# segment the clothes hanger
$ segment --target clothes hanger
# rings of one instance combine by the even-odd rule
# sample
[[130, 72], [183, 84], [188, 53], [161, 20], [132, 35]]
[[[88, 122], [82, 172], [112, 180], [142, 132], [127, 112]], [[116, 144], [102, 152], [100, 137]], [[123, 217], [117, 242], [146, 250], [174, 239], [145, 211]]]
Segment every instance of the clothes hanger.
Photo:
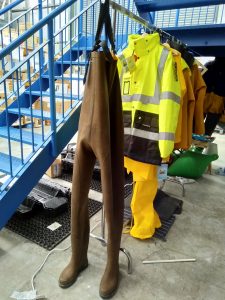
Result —
[[203, 76], [208, 70], [208, 68], [203, 65], [198, 59], [195, 59], [195, 63], [201, 68], [201, 75]]

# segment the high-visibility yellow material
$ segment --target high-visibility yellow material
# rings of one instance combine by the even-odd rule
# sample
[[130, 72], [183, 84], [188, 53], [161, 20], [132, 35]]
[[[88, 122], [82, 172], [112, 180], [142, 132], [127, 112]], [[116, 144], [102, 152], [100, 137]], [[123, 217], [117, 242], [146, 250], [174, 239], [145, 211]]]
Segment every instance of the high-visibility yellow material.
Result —
[[141, 147], [157, 152], [157, 146], [159, 149], [161, 158], [165, 158], [169, 156], [174, 148], [174, 141], [180, 107], [180, 84], [178, 78], [176, 65], [171, 52], [160, 44], [160, 39], [158, 33], [146, 35], [130, 35], [129, 40], [128, 47], [119, 55], [118, 66], [121, 82], [121, 87], [123, 106], [123, 111], [130, 115], [131, 120], [127, 124], [125, 128], [125, 134], [128, 138], [125, 141], [125, 148], [129, 149], [125, 155], [141, 162], [152, 163], [151, 156], [146, 153], [134, 158], [130, 150], [135, 143], [139, 143]]
[[180, 103], [180, 107], [178, 121], [175, 136], [175, 143], [177, 143], [181, 142], [182, 134], [182, 113], [183, 99], [187, 91], [183, 71], [181, 60], [182, 60], [181, 55], [181, 53], [175, 49], [171, 48], [169, 44], [168, 43], [164, 43], [163, 45], [172, 52], [173, 59], [177, 69], [178, 80], [179, 80], [181, 92]]
[[131, 171], [133, 174], [133, 180], [134, 182], [139, 181], [144, 181], [153, 179], [156, 177], [157, 179], [157, 166], [149, 164], [136, 161], [127, 157], [124, 157], [124, 165], [127, 170], [128, 175]]
[[131, 172], [133, 173], [133, 178], [135, 182], [132, 200], [131, 203], [131, 207], [133, 218], [133, 226], [130, 231], [130, 235], [136, 238], [142, 239], [146, 239], [151, 237], [154, 235], [155, 229], [160, 227], [161, 223], [158, 215], [154, 209], [153, 204], [157, 191], [158, 186], [157, 171], [157, 166], [140, 162], [135, 161], [129, 158], [125, 157], [124, 162], [125, 166], [127, 169], [128, 173]]

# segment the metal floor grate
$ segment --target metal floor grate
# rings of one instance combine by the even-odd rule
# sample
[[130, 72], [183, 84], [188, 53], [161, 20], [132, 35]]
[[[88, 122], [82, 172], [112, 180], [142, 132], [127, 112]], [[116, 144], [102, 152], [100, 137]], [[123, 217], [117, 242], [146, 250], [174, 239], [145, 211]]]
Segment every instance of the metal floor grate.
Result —
[[[42, 247], [48, 250], [51, 250], [67, 237], [70, 235], [70, 205], [68, 205], [68, 209], [59, 215], [52, 217], [48, 217], [42, 212], [37, 213], [31, 217], [27, 218], [21, 218], [20, 216], [14, 215], [9, 221], [5, 227], [20, 235], [32, 241]], [[88, 207], [89, 213], [89, 218], [98, 212], [102, 207], [102, 203], [95, 200], [89, 199]], [[57, 229], [52, 231], [47, 227], [51, 225], [56, 226], [56, 227], [60, 225]]]

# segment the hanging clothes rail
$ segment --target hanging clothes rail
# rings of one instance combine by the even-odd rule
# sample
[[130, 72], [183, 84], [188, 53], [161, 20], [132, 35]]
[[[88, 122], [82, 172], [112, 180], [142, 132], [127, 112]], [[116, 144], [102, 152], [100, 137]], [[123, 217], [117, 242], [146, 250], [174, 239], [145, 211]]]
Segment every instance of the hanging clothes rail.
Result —
[[150, 30], [150, 31], [157, 32], [162, 36], [163, 36], [168, 39], [173, 40], [175, 40], [180, 43], [183, 44], [183, 43], [165, 31], [155, 26], [150, 24], [144, 19], [136, 15], [124, 7], [119, 4], [115, 2], [110, 0], [110, 6], [115, 10], [119, 12], [133, 20], [137, 22], [141, 25]]
[[[169, 43], [172, 48], [178, 50], [181, 54], [181, 55], [185, 60], [189, 66], [190, 67], [193, 65], [194, 61], [194, 57], [192, 53], [194, 53], [195, 52], [188, 48], [188, 46], [178, 39], [165, 31], [155, 26], [150, 24], [144, 19], [136, 15], [116, 2], [110, 0], [109, 2], [111, 6], [114, 10], [119, 12], [133, 20], [141, 25], [145, 28], [149, 30], [149, 33], [157, 32], [160, 35], [161, 39], [165, 42]], [[115, 30], [116, 24], [116, 13], [114, 13], [113, 16], [114, 17], [113, 24]], [[201, 55], [197, 53], [195, 53], [199, 56]]]

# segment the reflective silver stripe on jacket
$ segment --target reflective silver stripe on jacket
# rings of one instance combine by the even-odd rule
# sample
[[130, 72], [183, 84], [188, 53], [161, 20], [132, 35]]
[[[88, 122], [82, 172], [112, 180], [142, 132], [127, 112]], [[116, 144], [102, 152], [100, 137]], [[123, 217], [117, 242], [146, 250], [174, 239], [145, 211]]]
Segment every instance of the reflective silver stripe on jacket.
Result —
[[159, 135], [159, 140], [165, 140], [174, 141], [175, 138], [175, 134], [170, 132], [160, 132]]
[[168, 100], [168, 99], [173, 101], [179, 104], [180, 104], [180, 97], [174, 93], [172, 92], [162, 92], [160, 95], [160, 100]]
[[[153, 96], [148, 96], [140, 94], [124, 95], [122, 95], [122, 101], [125, 102], [130, 102], [137, 101], [142, 103], [143, 104], [152, 104], [159, 105], [160, 101], [160, 100], [164, 100], [168, 99], [173, 101], [179, 104], [180, 102], [180, 97], [175, 94], [175, 93], [168, 91], [167, 91], [160, 93], [160, 87], [159, 83], [162, 79], [163, 74], [165, 65], [167, 59], [169, 54], [169, 50], [165, 48], [163, 48], [158, 66], [156, 83], [155, 86], [155, 91]], [[120, 77], [121, 86], [122, 84], [122, 80], [124, 73], [128, 71], [128, 69], [125, 56], [123, 54], [119, 55], [119, 57], [123, 65], [123, 68]]]
[[122, 85], [122, 80], [124, 73], [128, 72], [129, 70], [125, 56], [124, 57], [123, 53], [122, 53], [118, 55], [118, 58], [121, 60], [122, 64], [123, 68], [122, 66], [122, 71], [120, 77], [120, 81]]
[[125, 102], [130, 102], [137, 101], [142, 103], [143, 104], [159, 104], [159, 103], [158, 99], [154, 96], [148, 96], [140, 94], [135, 94], [131, 95], [122, 95], [122, 101]]
[[156, 96], [148, 96], [140, 94], [126, 95], [122, 95], [122, 101], [125, 102], [130, 102], [137, 101], [142, 103], [143, 104], [154, 104], [158, 105], [159, 103], [159, 99], [162, 100], [166, 100], [168, 99], [173, 101], [179, 104], [180, 102], [180, 97], [175, 94], [176, 93], [170, 92], [164, 92], [160, 94], [160, 97]]
[[160, 82], [162, 80], [165, 64], [169, 54], [169, 50], [165, 48], [163, 48], [160, 59], [158, 67], [158, 73]]
[[124, 53], [122, 53], [118, 55], [118, 57], [121, 61], [124, 67], [125, 64], [126, 66], [127, 64], [126, 59], [124, 55], [122, 54]]
[[130, 135], [138, 137], [147, 139], [156, 141], [161, 140], [165, 140], [174, 141], [174, 135], [173, 133], [161, 132], [159, 133], [151, 132], [135, 128], [125, 127], [124, 128], [124, 134]]
[[159, 134], [157, 133], [147, 131], [134, 128], [126, 127], [124, 127], [124, 134], [130, 135], [138, 137], [147, 139], [151, 140], [158, 141], [159, 137]]

